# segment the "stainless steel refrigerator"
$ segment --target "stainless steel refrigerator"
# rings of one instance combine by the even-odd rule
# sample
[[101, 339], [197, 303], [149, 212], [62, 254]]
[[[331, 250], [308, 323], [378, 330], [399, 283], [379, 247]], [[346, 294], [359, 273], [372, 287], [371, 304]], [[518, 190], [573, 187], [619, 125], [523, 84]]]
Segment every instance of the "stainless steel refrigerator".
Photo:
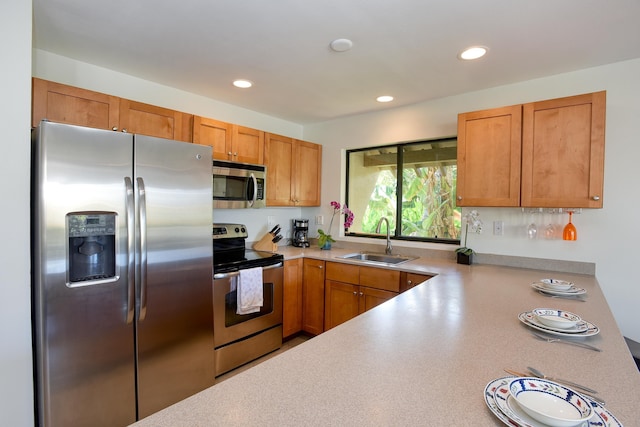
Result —
[[210, 147], [143, 136], [59, 124], [43, 121], [33, 132], [32, 197], [32, 232], [33, 304], [36, 392], [38, 423], [46, 426], [127, 425], [212, 385], [215, 377], [212, 304], [212, 184]]

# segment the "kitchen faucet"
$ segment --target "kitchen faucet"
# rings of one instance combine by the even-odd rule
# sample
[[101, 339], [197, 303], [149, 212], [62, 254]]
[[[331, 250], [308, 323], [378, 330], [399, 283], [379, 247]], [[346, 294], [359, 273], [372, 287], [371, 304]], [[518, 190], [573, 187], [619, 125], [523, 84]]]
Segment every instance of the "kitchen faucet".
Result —
[[386, 244], [385, 253], [389, 255], [393, 254], [392, 253], [392, 248], [390, 238], [390, 227], [388, 219], [385, 217], [381, 217], [377, 224], [376, 229], [376, 234], [379, 234], [381, 229], [381, 225], [383, 221], [385, 221], [387, 226]]

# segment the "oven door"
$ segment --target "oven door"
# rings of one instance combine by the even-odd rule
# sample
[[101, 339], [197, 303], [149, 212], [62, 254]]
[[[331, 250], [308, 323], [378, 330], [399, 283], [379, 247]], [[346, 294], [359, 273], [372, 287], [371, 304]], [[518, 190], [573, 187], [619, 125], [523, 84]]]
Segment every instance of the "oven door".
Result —
[[232, 291], [232, 281], [239, 277], [239, 272], [215, 274], [213, 286], [214, 347], [218, 348], [282, 324], [283, 310], [283, 271], [282, 262], [273, 266], [263, 267], [263, 298], [264, 304], [260, 311], [255, 313], [240, 315], [236, 313], [237, 307], [237, 294], [235, 290]]

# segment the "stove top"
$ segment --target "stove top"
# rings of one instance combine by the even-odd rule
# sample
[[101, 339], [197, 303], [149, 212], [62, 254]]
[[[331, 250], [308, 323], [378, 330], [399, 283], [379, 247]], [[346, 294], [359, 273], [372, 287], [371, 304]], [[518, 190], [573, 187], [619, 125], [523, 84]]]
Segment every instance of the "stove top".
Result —
[[245, 248], [245, 240], [249, 236], [245, 226], [241, 224], [213, 224], [213, 267], [214, 273], [226, 273], [250, 268], [271, 266], [284, 261], [283, 255], [270, 252], [253, 250]]

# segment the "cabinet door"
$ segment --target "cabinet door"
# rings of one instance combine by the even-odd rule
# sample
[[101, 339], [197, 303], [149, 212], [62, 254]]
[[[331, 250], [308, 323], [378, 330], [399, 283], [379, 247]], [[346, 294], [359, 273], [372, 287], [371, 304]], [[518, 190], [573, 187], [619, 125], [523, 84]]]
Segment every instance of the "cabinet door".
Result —
[[283, 338], [302, 331], [302, 313], [303, 305], [302, 296], [303, 258], [288, 260], [284, 262], [283, 308]]
[[213, 159], [229, 161], [231, 156], [232, 125], [228, 123], [199, 116], [195, 116], [193, 127], [193, 143], [211, 146]]
[[321, 334], [324, 329], [324, 261], [305, 258], [303, 262], [303, 330], [309, 333], [316, 335]]
[[317, 144], [297, 140], [295, 146], [294, 179], [294, 202], [296, 206], [319, 206], [321, 195], [321, 176], [322, 154], [322, 146]]
[[521, 139], [522, 119], [522, 105], [507, 107], [460, 114], [458, 118], [457, 179], [457, 206], [520, 206]]
[[400, 292], [400, 272], [398, 271], [364, 266], [360, 268], [360, 279], [359, 281], [360, 285], [378, 289], [396, 292]]
[[32, 126], [36, 127], [44, 119], [55, 122], [109, 130], [118, 130], [119, 120], [119, 98], [113, 96], [39, 79], [33, 77], [32, 84]]
[[264, 144], [265, 146], [264, 132], [254, 129], [242, 126], [234, 125], [232, 135], [232, 160], [244, 163], [260, 164], [264, 164]]
[[141, 103], [124, 99], [120, 99], [120, 126], [123, 132], [139, 134], [180, 141], [188, 142], [192, 142], [192, 134], [191, 129], [193, 116], [188, 114], [156, 106]]
[[357, 316], [360, 312], [359, 303], [360, 299], [359, 292], [359, 286], [351, 284], [338, 282], [330, 280], [325, 280], [325, 331], [349, 320]]
[[361, 286], [359, 290], [359, 312], [362, 313], [375, 307], [393, 298], [398, 295], [398, 293], [365, 287]]
[[294, 205], [293, 198], [293, 187], [292, 176], [294, 161], [294, 139], [274, 134], [265, 134], [265, 164], [267, 167], [267, 198], [266, 202], [268, 206], [290, 206]]
[[332, 262], [326, 262], [326, 272], [325, 279], [337, 281], [345, 283], [358, 284], [360, 283], [360, 267], [356, 265]]
[[522, 207], [568, 207], [602, 208], [603, 201], [604, 152], [605, 114], [606, 92], [594, 93], [532, 103], [524, 105], [523, 118], [522, 187]]
[[400, 287], [400, 292], [403, 292], [417, 285], [422, 283], [427, 280], [431, 279], [433, 276], [429, 275], [425, 275], [413, 273], [404, 272], [401, 274]]

